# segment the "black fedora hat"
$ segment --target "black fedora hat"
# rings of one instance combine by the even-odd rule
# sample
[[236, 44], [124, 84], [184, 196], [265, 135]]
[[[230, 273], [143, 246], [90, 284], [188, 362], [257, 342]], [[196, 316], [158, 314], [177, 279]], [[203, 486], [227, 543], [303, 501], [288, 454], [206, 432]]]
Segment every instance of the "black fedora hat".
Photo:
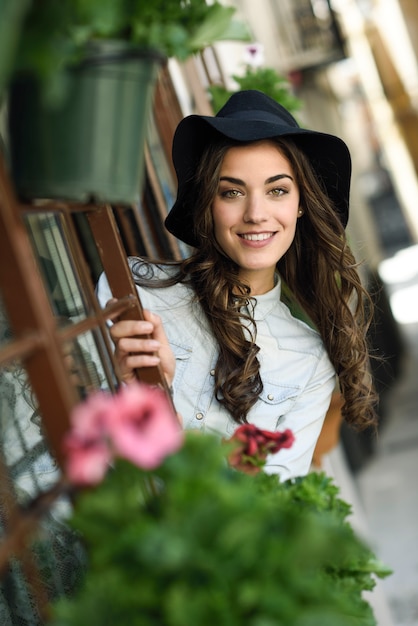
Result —
[[203, 151], [215, 134], [243, 143], [277, 137], [290, 137], [308, 157], [321, 185], [333, 203], [339, 218], [345, 228], [348, 220], [351, 161], [349, 150], [344, 141], [333, 135], [301, 128], [291, 114], [273, 99], [258, 90], [247, 90], [234, 93], [216, 116], [191, 115], [184, 118], [179, 124], [174, 135], [172, 157], [178, 180], [177, 199], [165, 221], [166, 228], [179, 239], [192, 246], [197, 246], [193, 229], [193, 209], [188, 208], [184, 202], [190, 182], [195, 172]]

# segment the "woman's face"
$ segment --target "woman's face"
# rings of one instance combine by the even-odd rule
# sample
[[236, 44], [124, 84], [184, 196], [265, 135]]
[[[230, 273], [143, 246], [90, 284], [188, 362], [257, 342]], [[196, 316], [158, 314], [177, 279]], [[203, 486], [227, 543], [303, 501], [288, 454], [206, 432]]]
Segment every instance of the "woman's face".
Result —
[[225, 254], [233, 260], [240, 268], [239, 277], [249, 284], [253, 295], [264, 293], [273, 287], [276, 264], [289, 248], [294, 239], [299, 207], [299, 191], [292, 168], [277, 146], [272, 141], [262, 141], [254, 144], [230, 148], [226, 153], [221, 167], [218, 191], [214, 200], [212, 208], [215, 238]]

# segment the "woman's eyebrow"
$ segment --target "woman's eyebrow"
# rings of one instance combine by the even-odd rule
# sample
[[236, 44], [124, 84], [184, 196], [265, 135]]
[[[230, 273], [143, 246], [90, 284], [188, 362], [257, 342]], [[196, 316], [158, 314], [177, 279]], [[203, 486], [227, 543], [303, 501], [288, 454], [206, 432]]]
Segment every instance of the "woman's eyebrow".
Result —
[[[288, 178], [293, 181], [293, 177], [289, 174], [282, 173], [268, 178], [267, 180], [266, 178], [265, 184], [270, 184], [284, 178]], [[229, 183], [238, 185], [245, 186], [245, 181], [242, 180], [237, 178], [226, 176], [221, 176], [219, 181], [224, 181], [229, 182]]]
[[222, 176], [219, 180], [221, 181], [225, 181], [230, 183], [238, 185], [245, 186], [245, 182], [243, 180], [232, 177], [226, 176]]
[[282, 173], [284, 174], [279, 174], [275, 176], [268, 178], [265, 182], [265, 184], [269, 184], [281, 179], [286, 178], [288, 178], [293, 181], [293, 177], [289, 174], [288, 174]]

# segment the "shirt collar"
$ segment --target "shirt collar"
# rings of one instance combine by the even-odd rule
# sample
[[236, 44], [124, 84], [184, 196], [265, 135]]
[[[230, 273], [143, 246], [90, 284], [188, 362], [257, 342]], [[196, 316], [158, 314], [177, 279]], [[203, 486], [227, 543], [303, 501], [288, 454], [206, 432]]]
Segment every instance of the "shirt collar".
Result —
[[254, 313], [253, 313], [255, 321], [264, 319], [271, 311], [271, 310], [279, 305], [281, 296], [281, 281], [279, 276], [277, 276], [277, 281], [274, 287], [269, 291], [263, 294], [251, 297], [251, 300], [254, 304]]

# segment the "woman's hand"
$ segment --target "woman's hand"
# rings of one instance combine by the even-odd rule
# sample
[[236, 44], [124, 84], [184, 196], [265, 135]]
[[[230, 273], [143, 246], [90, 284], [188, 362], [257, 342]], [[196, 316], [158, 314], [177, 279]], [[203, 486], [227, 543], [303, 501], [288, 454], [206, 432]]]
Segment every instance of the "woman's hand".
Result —
[[175, 358], [170, 346], [160, 317], [145, 309], [144, 313], [145, 321], [117, 321], [110, 327], [110, 334], [115, 346], [115, 355], [121, 371], [122, 379], [125, 383], [133, 382], [136, 378], [134, 372], [135, 368], [151, 367], [160, 365], [165, 376], [168, 386], [171, 386], [175, 371]]

